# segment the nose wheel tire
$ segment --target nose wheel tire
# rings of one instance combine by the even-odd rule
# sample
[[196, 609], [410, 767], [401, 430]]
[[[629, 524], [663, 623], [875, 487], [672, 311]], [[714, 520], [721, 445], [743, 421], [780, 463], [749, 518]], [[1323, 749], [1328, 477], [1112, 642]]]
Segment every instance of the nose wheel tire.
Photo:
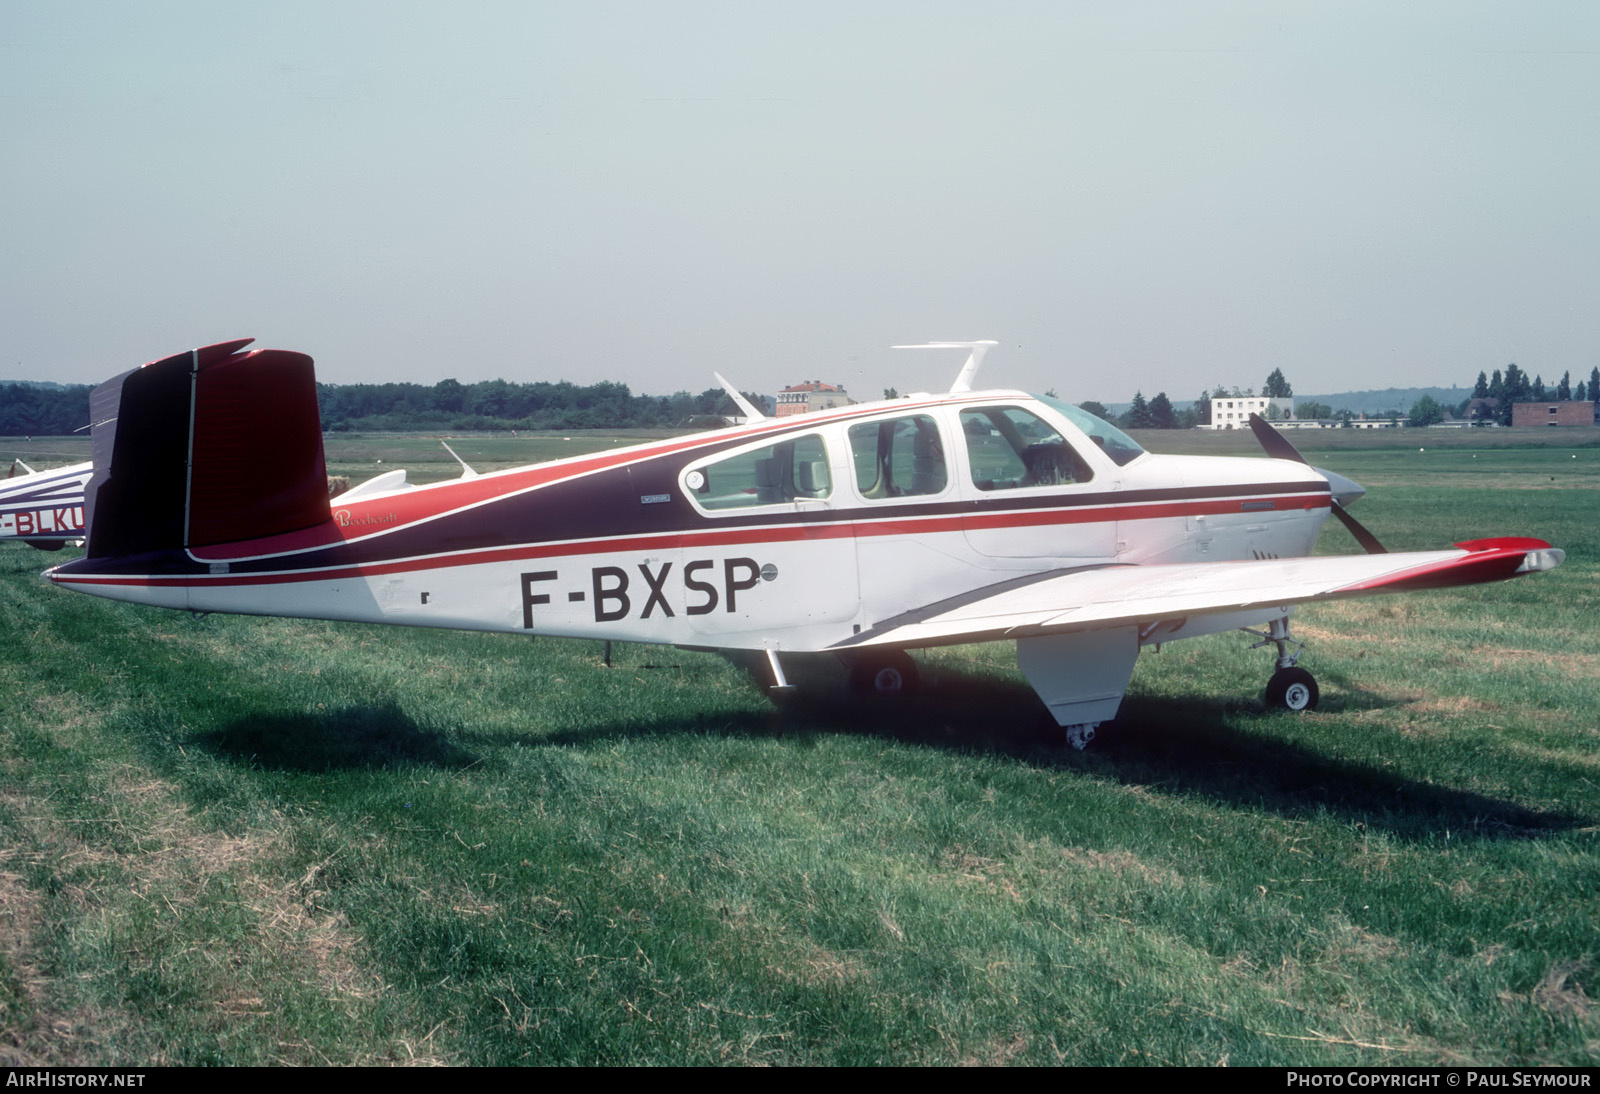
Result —
[[908, 655], [898, 651], [894, 651], [858, 660], [851, 669], [851, 685], [860, 694], [890, 697], [903, 695], [915, 690], [918, 680], [917, 667]]
[[1319, 690], [1313, 675], [1300, 667], [1290, 667], [1277, 670], [1270, 679], [1266, 689], [1265, 700], [1269, 708], [1299, 712], [1316, 708], [1319, 700]]

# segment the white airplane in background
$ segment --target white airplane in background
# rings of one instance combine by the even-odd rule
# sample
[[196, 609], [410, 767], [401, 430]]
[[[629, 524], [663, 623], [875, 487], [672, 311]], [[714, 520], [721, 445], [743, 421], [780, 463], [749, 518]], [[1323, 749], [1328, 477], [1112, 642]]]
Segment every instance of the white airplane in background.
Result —
[[85, 488], [93, 473], [92, 462], [41, 471], [36, 471], [19, 459], [12, 462], [6, 478], [0, 480], [0, 540], [22, 540], [39, 549], [57, 550], [69, 544], [81, 544], [85, 531]]
[[[750, 422], [727, 429], [512, 469], [419, 486], [392, 470], [328, 501], [312, 359], [286, 350], [244, 350], [249, 339], [186, 352], [124, 373], [95, 389], [87, 556], [47, 571], [59, 587], [177, 609], [386, 623], [765, 652], [775, 689], [788, 688], [783, 663], [789, 655], [829, 653], [844, 659], [862, 689], [889, 694], [915, 685], [911, 648], [1012, 638], [1021, 671], [1077, 748], [1116, 714], [1141, 647], [1240, 628], [1278, 651], [1267, 700], [1295, 711], [1315, 706], [1319, 694], [1289, 629], [1293, 605], [1335, 598], [1492, 581], [1559, 566], [1564, 552], [1532, 538], [1479, 539], [1439, 551], [1388, 554], [1344, 509], [1363, 489], [1341, 476], [1311, 467], [1265, 422], [1255, 428], [1271, 459], [1152, 455], [1111, 425], [1055, 398], [969, 388], [989, 342], [935, 343], [971, 351], [951, 390], [776, 419], [764, 418], [728, 387]], [[1307, 558], [1330, 511], [1352, 528], [1368, 554]]]

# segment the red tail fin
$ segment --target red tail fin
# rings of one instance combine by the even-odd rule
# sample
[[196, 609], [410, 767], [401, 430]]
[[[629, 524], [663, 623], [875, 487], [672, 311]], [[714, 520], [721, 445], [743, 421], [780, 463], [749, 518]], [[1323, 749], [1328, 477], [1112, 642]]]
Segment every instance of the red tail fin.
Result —
[[279, 349], [241, 352], [248, 339], [193, 350], [127, 372], [98, 387], [92, 398], [96, 475], [89, 487], [89, 557], [103, 557], [258, 538], [312, 526], [329, 518], [325, 469], [312, 358]]

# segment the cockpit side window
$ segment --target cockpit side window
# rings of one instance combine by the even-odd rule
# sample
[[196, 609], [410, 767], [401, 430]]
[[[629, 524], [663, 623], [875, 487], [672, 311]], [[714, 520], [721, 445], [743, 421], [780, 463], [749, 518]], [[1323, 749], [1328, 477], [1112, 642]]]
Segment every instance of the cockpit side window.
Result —
[[708, 510], [725, 510], [794, 502], [798, 499], [826, 499], [832, 494], [827, 449], [820, 435], [809, 435], [742, 452], [688, 471], [683, 481], [696, 505]]
[[945, 490], [948, 478], [943, 442], [936, 421], [928, 415], [914, 415], [905, 417], [850, 426], [848, 434], [858, 490], [867, 500], [939, 494]]
[[1082, 431], [1118, 466], [1125, 466], [1146, 453], [1133, 439], [1109, 423], [1077, 407], [1051, 396], [1039, 394], [1038, 400], [1065, 416], [1070, 423]]
[[1016, 406], [967, 408], [960, 413], [961, 427], [966, 440], [970, 473], [973, 484], [982, 491], [996, 491], [1038, 486], [1051, 486], [1086, 482], [1093, 478], [1092, 470], [1057, 430], [1035, 414]]

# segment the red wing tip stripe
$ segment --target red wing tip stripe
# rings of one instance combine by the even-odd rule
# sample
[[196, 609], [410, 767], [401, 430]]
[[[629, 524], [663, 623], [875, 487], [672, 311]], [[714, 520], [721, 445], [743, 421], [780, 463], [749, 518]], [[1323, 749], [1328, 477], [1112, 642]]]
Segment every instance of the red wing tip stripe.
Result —
[[1494, 537], [1460, 542], [1453, 545], [1459, 548], [1474, 553], [1500, 549], [1510, 549], [1531, 550], [1548, 549], [1553, 545], [1541, 539], [1530, 537]]
[[[1333, 593], [1350, 593], [1389, 588], [1440, 588], [1482, 583], [1514, 576], [1528, 554], [1528, 547], [1502, 547], [1471, 551], [1458, 557], [1406, 569], [1377, 578], [1340, 587]], [[1543, 541], [1529, 540], [1533, 544]]]

